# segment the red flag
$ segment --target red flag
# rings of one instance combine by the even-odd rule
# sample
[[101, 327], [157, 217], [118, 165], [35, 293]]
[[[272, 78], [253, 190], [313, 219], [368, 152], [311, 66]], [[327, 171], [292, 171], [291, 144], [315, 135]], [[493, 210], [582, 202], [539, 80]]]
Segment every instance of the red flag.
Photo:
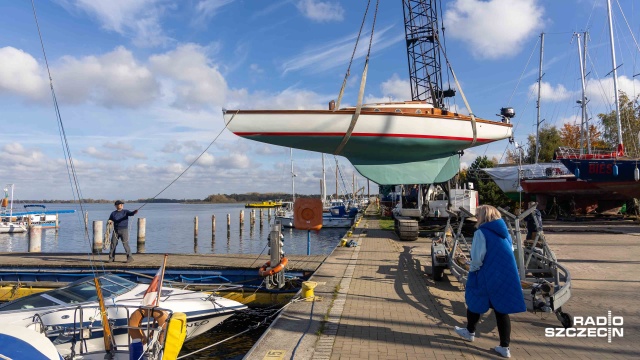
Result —
[[169, 255], [165, 254], [163, 264], [159, 269], [152, 280], [148, 288], [145, 292], [143, 296], [142, 302], [142, 306], [159, 306], [159, 297], [160, 297], [165, 268], [166, 262], [168, 256]]

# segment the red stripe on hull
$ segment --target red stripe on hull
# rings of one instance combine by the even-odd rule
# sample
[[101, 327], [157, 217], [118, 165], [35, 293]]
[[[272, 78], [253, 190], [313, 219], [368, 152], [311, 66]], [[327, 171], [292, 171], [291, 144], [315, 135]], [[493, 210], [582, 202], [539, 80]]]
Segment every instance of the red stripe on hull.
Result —
[[[369, 133], [353, 133], [351, 137], [379, 137], [402, 138], [415, 138], [434, 139], [460, 141], [472, 141], [472, 138], [464, 137], [429, 135], [405, 134], [391, 134]], [[242, 136], [297, 136], [301, 137], [310, 136], [321, 136], [332, 137], [338, 136], [342, 137], [346, 133], [330, 133], [308, 132], [234, 132], [235, 135]], [[489, 142], [494, 141], [491, 139], [486, 139], [478, 138], [476, 142]]]

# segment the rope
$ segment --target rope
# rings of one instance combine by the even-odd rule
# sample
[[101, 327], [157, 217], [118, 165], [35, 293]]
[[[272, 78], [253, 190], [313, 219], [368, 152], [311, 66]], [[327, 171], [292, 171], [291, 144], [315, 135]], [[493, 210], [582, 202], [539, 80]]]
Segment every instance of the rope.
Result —
[[356, 109], [352, 117], [350, 125], [341, 142], [334, 152], [334, 155], [339, 155], [350, 138], [359, 117], [362, 106], [363, 99], [370, 56], [373, 39], [374, 32], [378, 9], [379, 4], [379, 0], [377, 0], [376, 3], [376, 9], [375, 9], [371, 32], [369, 45], [361, 82]]
[[[210, 143], [188, 166], [185, 170], [181, 173], [158, 193], [149, 200], [155, 199], [165, 191], [171, 186], [179, 179], [199, 160], [208, 150], [215, 142], [228, 126], [234, 118], [238, 112], [236, 112], [231, 118], [228, 123], [225, 123], [225, 125], [222, 129], [217, 135]], [[140, 210], [149, 203], [148, 199], [144, 204], [135, 210]]]
[[[42, 34], [39, 25], [34, 0], [31, 0], [32, 8], [33, 13], [37, 29], [49, 80], [52, 99], [54, 106], [55, 114], [62, 145], [68, 175], [72, 190], [74, 201], [77, 199], [80, 209], [79, 215], [82, 219], [85, 213], [83, 205], [83, 198], [80, 187], [79, 181], [72, 156], [61, 115], [54, 89], [52, 77], [44, 45]], [[84, 238], [88, 244], [89, 250], [88, 254], [90, 266], [95, 277], [95, 267], [93, 262], [94, 256], [91, 247], [89, 236], [88, 224], [84, 222]], [[101, 269], [104, 271], [104, 264]]]
[[342, 84], [334, 111], [340, 108], [341, 99], [342, 99], [347, 82], [347, 80], [350, 74], [350, 69], [356, 52], [361, 34], [367, 15], [370, 4], [370, 0], [368, 2], [362, 21], [357, 37], [356, 41], [346, 73]]
[[477, 143], [477, 134], [476, 119], [472, 111], [460, 84], [451, 65], [447, 56], [438, 37], [436, 35], [435, 39], [437, 40], [438, 44], [442, 50], [442, 54], [445, 56], [445, 60], [458, 89], [459, 90], [464, 103], [468, 111], [471, 118], [472, 127], [473, 135], [473, 139], [470, 145], [473, 146]]

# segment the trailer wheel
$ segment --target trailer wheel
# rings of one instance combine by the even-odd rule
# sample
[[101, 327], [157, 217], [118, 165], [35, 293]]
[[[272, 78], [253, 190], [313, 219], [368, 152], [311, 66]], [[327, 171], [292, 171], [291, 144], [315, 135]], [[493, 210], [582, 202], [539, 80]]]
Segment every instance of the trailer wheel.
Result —
[[560, 307], [556, 312], [556, 316], [563, 326], [565, 328], [569, 328], [573, 327], [574, 323], [573, 322], [573, 318], [570, 314], [563, 312], [562, 311]]
[[440, 266], [435, 266], [433, 265], [431, 266], [432, 276], [435, 281], [442, 281], [445, 268], [446, 267]]

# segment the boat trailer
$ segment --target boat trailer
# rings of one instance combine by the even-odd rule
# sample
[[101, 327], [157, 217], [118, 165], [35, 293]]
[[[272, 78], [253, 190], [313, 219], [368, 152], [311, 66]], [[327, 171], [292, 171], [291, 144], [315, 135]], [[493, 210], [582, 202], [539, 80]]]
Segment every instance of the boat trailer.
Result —
[[[514, 252], [521, 282], [523, 294], [528, 311], [533, 312], [554, 313], [564, 327], [568, 328], [573, 326], [573, 319], [569, 314], [562, 311], [562, 306], [571, 298], [571, 280], [569, 271], [563, 266], [558, 263], [555, 255], [549, 247], [538, 219], [534, 217], [537, 229], [536, 235], [533, 240], [523, 240], [519, 225], [525, 217], [534, 211], [534, 206], [517, 216], [498, 206], [498, 209], [506, 223], [514, 243]], [[439, 233], [432, 243], [431, 251], [432, 261], [432, 275], [435, 281], [441, 281], [444, 271], [447, 267], [460, 283], [465, 285], [468, 277], [470, 261], [470, 254], [472, 239], [466, 239], [462, 232], [464, 220], [474, 216], [462, 207], [458, 213], [448, 211], [449, 217], [444, 233]]]

